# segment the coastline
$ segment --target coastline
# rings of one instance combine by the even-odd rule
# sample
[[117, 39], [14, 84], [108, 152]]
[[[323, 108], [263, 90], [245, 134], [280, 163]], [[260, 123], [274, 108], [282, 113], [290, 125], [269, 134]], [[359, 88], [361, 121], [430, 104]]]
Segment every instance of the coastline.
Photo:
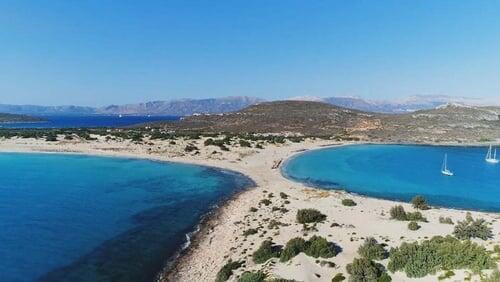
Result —
[[[360, 239], [370, 234], [390, 240], [389, 246], [395, 246], [404, 241], [414, 241], [430, 236], [451, 233], [450, 226], [435, 224], [440, 215], [452, 217], [455, 222], [463, 219], [467, 211], [447, 208], [432, 209], [424, 214], [431, 220], [418, 232], [407, 231], [402, 223], [387, 220], [387, 215], [381, 215], [395, 204], [400, 204], [411, 211], [411, 206], [407, 203], [381, 199], [335, 190], [323, 190], [292, 181], [282, 175], [281, 168], [271, 169], [276, 161], [284, 162], [305, 151], [328, 147], [362, 143], [337, 143], [327, 140], [310, 140], [300, 143], [291, 143], [284, 145], [270, 145], [260, 151], [244, 148], [231, 148], [231, 152], [222, 152], [214, 156], [211, 148], [200, 147], [201, 153], [197, 155], [184, 154], [183, 145], [194, 141], [183, 141], [170, 150], [158, 152], [152, 152], [147, 149], [161, 144], [150, 146], [119, 142], [105, 142], [101, 140], [89, 142], [62, 142], [49, 143], [39, 140], [17, 140], [0, 140], [0, 151], [9, 152], [64, 153], [146, 159], [204, 165], [238, 172], [253, 180], [257, 186], [237, 193], [222, 203], [204, 218], [199, 225], [199, 230], [192, 235], [191, 244], [181, 251], [169, 269], [165, 268], [159, 273], [157, 281], [213, 281], [218, 270], [230, 259], [236, 260], [242, 258], [247, 260], [245, 270], [254, 270], [262, 268], [248, 260], [250, 253], [266, 238], [254, 236], [242, 238], [241, 232], [250, 227], [264, 229], [262, 220], [269, 216], [284, 222], [294, 222], [294, 210], [301, 208], [320, 207], [326, 210], [329, 217], [345, 226], [344, 230], [332, 230], [321, 225], [317, 233], [331, 237], [337, 243], [341, 244], [344, 250], [335, 260], [336, 267], [332, 269], [318, 266], [308, 257], [299, 255], [291, 265], [264, 265], [263, 269], [274, 277], [279, 277], [309, 281], [330, 281], [333, 273], [345, 272], [345, 264], [351, 261], [356, 255], [357, 246], [363, 241]], [[291, 211], [280, 216], [272, 212], [269, 207], [260, 207], [259, 200], [273, 192], [276, 197], [280, 192], [286, 193], [294, 201], [285, 207]], [[273, 236], [276, 242], [282, 244], [292, 236], [300, 235], [302, 231], [296, 226], [280, 227], [286, 232], [275, 232]], [[494, 242], [498, 242], [498, 236], [500, 225], [496, 222], [499, 217], [497, 213], [472, 211], [473, 216], [483, 217], [494, 221]], [[338, 203], [342, 198], [351, 198], [357, 202], [359, 206], [352, 208], [344, 207]], [[403, 273], [396, 273], [393, 277], [393, 281], [407, 280]], [[249, 208], [258, 206], [260, 211], [249, 215]], [[466, 277], [465, 271], [459, 271], [454, 278]], [[360, 226], [361, 222], [366, 222], [368, 226]], [[235, 250], [248, 250], [241, 253]], [[454, 144], [462, 147], [466, 144]], [[238, 269], [235, 274], [242, 274]]]

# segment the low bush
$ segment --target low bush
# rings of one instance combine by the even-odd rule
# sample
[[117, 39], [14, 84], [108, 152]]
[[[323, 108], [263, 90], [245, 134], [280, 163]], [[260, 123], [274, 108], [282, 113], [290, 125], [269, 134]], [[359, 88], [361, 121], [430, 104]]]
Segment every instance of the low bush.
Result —
[[417, 211], [418, 212], [410, 212], [406, 213], [407, 220], [410, 221], [419, 221], [424, 222], [428, 221], [426, 219], [421, 213]]
[[238, 280], [238, 282], [264, 282], [267, 276], [264, 272], [260, 271], [253, 272], [249, 272], [247, 271], [242, 274]]
[[274, 245], [272, 241], [268, 240], [267, 240], [263, 242], [262, 242], [261, 246], [254, 252], [252, 256], [253, 260], [256, 264], [260, 264], [263, 263], [272, 258], [280, 256], [281, 248], [282, 247]]
[[483, 282], [496, 282], [500, 281], [500, 271], [497, 269], [495, 269], [491, 274], [489, 277], [486, 277], [481, 280]]
[[417, 195], [411, 200], [411, 204], [412, 204], [414, 208], [422, 210], [426, 210], [430, 208], [429, 207], [426, 202], [425, 198], [423, 196]]
[[456, 274], [453, 271], [449, 270], [447, 270], [447, 271], [439, 276], [438, 275], [438, 279], [439, 281], [444, 280], [452, 277]]
[[324, 237], [317, 236], [313, 236], [307, 241], [308, 245], [305, 251], [305, 253], [309, 256], [317, 258], [319, 257], [324, 258], [329, 258], [334, 257], [337, 253], [335, 245], [332, 243], [327, 241]]
[[296, 217], [297, 222], [302, 224], [306, 223], [321, 222], [325, 220], [327, 216], [323, 214], [319, 211], [315, 209], [300, 209], [302, 210], [298, 210]]
[[338, 254], [337, 248], [335, 244], [327, 241], [324, 237], [316, 236], [312, 236], [309, 240], [305, 240], [299, 237], [289, 240], [281, 253], [280, 260], [281, 262], [285, 262], [291, 259], [297, 255], [302, 252], [309, 256], [317, 258], [329, 258], [333, 257]]
[[258, 232], [258, 230], [253, 228], [249, 228], [251, 229], [248, 229], [243, 232], [243, 236], [246, 236], [244, 237], [251, 235], [257, 234]]
[[483, 219], [478, 219], [474, 220], [469, 212], [467, 213], [465, 221], [459, 221], [456, 225], [453, 233], [457, 238], [462, 240], [466, 239], [479, 238], [483, 240], [486, 240], [492, 237], [492, 232], [491, 227], [487, 226], [487, 222]]
[[266, 206], [268, 206], [272, 203], [271, 200], [267, 199], [263, 199], [258, 203], [263, 204]]
[[390, 275], [386, 272], [385, 272], [378, 278], [377, 282], [388, 282], [392, 281], [392, 279]]
[[400, 271], [404, 271], [408, 277], [413, 278], [423, 277], [429, 274], [434, 274], [439, 271], [444, 269], [448, 270], [459, 269], [469, 269], [476, 272], [493, 267], [495, 264], [489, 252], [483, 247], [469, 241], [461, 241], [451, 236], [442, 237], [436, 236], [429, 240], [426, 240], [421, 243], [403, 243], [397, 248], [393, 248], [390, 252], [388, 268], [391, 272]]
[[355, 206], [357, 205], [356, 202], [351, 199], [343, 199], [342, 201], [342, 205], [347, 206]]
[[390, 209], [390, 213], [391, 219], [393, 219], [403, 221], [426, 221], [426, 218], [419, 212], [406, 212], [403, 207], [404, 206], [398, 205], [396, 206], [395, 206]]
[[226, 281], [230, 278], [233, 273], [233, 270], [237, 269], [241, 267], [243, 263], [238, 261], [234, 261], [234, 262], [230, 260], [230, 261], [223, 266], [219, 271], [217, 274], [216, 278], [216, 282], [221, 282]]
[[331, 282], [340, 282], [345, 280], [346, 279], [342, 273], [340, 273], [336, 274], [332, 279]]
[[345, 268], [350, 276], [348, 280], [352, 282], [365, 281], [377, 281], [383, 274], [385, 270], [381, 264], [376, 263], [371, 260], [364, 258], [355, 258], [352, 263], [348, 264]]
[[439, 223], [444, 224], [448, 224], [452, 225], [454, 224], [453, 220], [449, 217], [441, 217], [440, 215], [439, 219]]
[[283, 192], [280, 192], [280, 197], [283, 199], [288, 199], [288, 195]]
[[387, 253], [383, 246], [382, 245], [378, 243], [376, 239], [372, 237], [368, 237], [370, 238], [366, 238], [364, 243], [358, 249], [358, 254], [367, 259], [372, 260], [381, 260], [387, 257]]
[[280, 260], [281, 262], [285, 262], [288, 261], [299, 254], [299, 253], [304, 252], [307, 248], [307, 242], [302, 238], [298, 237], [292, 239], [287, 242], [284, 248], [281, 253]]
[[245, 140], [239, 140], [239, 143], [240, 147], [251, 147], [251, 143]]
[[406, 212], [405, 211], [403, 207], [404, 206], [398, 205], [396, 206], [395, 206], [390, 209], [390, 213], [391, 219], [399, 220], [403, 221], [407, 220]]
[[420, 229], [421, 226], [415, 221], [411, 221], [408, 225], [408, 229], [412, 231], [416, 231], [416, 230]]

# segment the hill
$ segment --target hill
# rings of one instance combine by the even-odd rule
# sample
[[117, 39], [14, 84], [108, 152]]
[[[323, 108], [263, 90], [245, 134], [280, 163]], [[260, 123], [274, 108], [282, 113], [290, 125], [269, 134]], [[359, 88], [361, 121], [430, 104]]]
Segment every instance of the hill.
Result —
[[263, 133], [329, 136], [337, 135], [358, 137], [365, 140], [378, 141], [407, 142], [461, 141], [468, 142], [500, 139], [500, 122], [499, 118], [500, 108], [490, 107], [474, 107], [451, 104], [431, 110], [425, 110], [404, 114], [391, 114], [371, 113], [334, 106], [326, 103], [307, 101], [279, 101], [263, 103], [251, 106], [238, 112], [214, 115], [199, 115], [187, 117], [179, 121], [153, 124], [151, 125], [173, 131], [194, 131], [208, 133], [222, 132], [241, 133]]
[[5, 113], [0, 113], [0, 123], [11, 123], [30, 122], [38, 122], [43, 121], [43, 119], [35, 117], [33, 117], [25, 115], [9, 114]]

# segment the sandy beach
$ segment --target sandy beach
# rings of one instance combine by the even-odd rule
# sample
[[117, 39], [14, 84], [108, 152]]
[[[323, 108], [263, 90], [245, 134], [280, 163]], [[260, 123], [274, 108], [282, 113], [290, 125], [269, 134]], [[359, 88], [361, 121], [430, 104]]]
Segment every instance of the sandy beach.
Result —
[[[342, 273], [348, 278], [345, 266], [358, 256], [357, 250], [366, 237], [373, 237], [391, 247], [399, 246], [403, 242], [422, 240], [437, 235], [447, 235], [452, 233], [453, 225], [439, 223], [439, 216], [449, 217], [455, 222], [465, 219], [466, 211], [442, 208], [433, 208], [422, 212], [429, 222], [421, 222], [421, 229], [414, 231], [407, 230], [407, 222], [390, 220], [389, 209], [399, 202], [370, 198], [339, 191], [315, 189], [285, 178], [281, 173], [279, 165], [288, 158], [299, 152], [329, 146], [340, 146], [348, 143], [336, 143], [330, 140], [308, 139], [300, 143], [266, 144], [263, 149], [232, 146], [229, 151], [222, 151], [216, 146], [204, 146], [204, 139], [189, 140], [177, 139], [173, 145], [168, 140], [148, 140], [140, 144], [129, 141], [106, 140], [101, 137], [94, 141], [75, 140], [51, 142], [41, 140], [16, 138], [0, 140], [0, 152], [36, 152], [69, 153], [142, 158], [198, 164], [233, 170], [245, 174], [255, 181], [256, 187], [240, 193], [217, 210], [206, 220], [190, 246], [181, 256], [170, 271], [159, 276], [161, 281], [214, 281], [218, 270], [230, 260], [245, 260], [245, 265], [234, 272], [232, 282], [244, 271], [261, 270], [276, 278], [294, 279], [298, 281], [330, 281], [335, 274]], [[286, 263], [272, 260], [264, 264], [257, 265], [252, 262], [251, 255], [264, 240], [271, 238], [275, 243], [283, 245], [292, 238], [300, 236], [307, 237], [320, 235], [340, 246], [342, 250], [338, 255], [330, 259], [317, 259], [301, 254]], [[317, 231], [304, 231], [301, 224], [296, 223], [295, 216], [298, 209], [316, 208], [327, 216], [326, 220], [316, 226]], [[494, 237], [487, 241], [473, 240], [489, 249], [500, 243], [500, 217], [497, 213], [472, 212], [473, 218], [482, 218], [491, 223]], [[440, 273], [420, 279], [409, 279], [403, 272], [391, 273], [392, 281], [435, 281]], [[447, 281], [461, 281], [472, 274], [465, 271], [455, 271], [455, 275]], [[358, 205], [352, 207], [342, 206], [341, 201], [346, 198], [354, 200]], [[188, 143], [199, 148], [198, 154], [183, 151]], [[257, 234], [244, 236], [242, 232], [252, 228], [258, 230]], [[407, 211], [414, 211], [410, 204], [401, 203]], [[472, 281], [480, 281], [479, 275], [472, 275]], [[260, 201], [267, 198], [271, 203], [267, 206]], [[286, 200], [279, 193], [287, 194]], [[388, 264], [386, 259], [381, 264]], [[320, 263], [325, 260], [331, 263]]]

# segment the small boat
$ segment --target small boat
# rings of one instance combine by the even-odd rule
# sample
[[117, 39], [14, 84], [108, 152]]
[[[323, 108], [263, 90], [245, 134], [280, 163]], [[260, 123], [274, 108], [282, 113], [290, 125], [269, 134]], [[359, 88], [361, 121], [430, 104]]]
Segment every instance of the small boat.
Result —
[[442, 174], [446, 176], [452, 176], [454, 175], [453, 172], [450, 171], [447, 166], [447, 154], [445, 154], [445, 155], [441, 171]]
[[499, 163], [499, 161], [496, 157], [496, 147], [493, 152], [492, 144], [491, 146], [490, 144], [488, 152], [485, 159], [486, 161], [486, 162], [490, 163], [495, 164]]

